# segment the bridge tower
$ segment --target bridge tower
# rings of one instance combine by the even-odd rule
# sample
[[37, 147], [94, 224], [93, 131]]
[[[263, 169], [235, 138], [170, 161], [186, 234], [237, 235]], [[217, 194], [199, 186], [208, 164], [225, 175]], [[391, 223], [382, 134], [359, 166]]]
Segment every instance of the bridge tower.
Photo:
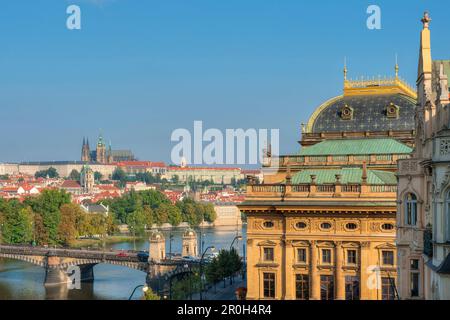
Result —
[[193, 229], [189, 228], [184, 232], [182, 240], [182, 256], [191, 256], [196, 257], [198, 256], [197, 241], [197, 235], [195, 231]]
[[152, 232], [149, 241], [150, 245], [149, 250], [149, 260], [154, 260], [152, 261], [158, 262], [165, 259], [166, 255], [165, 244], [165, 239], [163, 234], [157, 230]]

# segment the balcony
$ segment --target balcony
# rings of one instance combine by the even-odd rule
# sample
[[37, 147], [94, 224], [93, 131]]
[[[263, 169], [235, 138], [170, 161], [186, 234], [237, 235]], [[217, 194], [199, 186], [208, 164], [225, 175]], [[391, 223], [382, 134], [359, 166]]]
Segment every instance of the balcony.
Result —
[[379, 198], [396, 199], [397, 185], [378, 185], [356, 184], [341, 184], [337, 183], [333, 184], [311, 184], [270, 184], [248, 185], [246, 199], [255, 198], [279, 198], [287, 199], [304, 198]]
[[384, 155], [346, 155], [312, 156], [284, 155], [286, 156], [273, 157], [265, 160], [265, 167], [274, 167], [278, 166], [281, 168], [285, 168], [288, 166], [323, 165], [350, 165], [366, 163], [368, 165], [397, 165], [397, 161], [410, 158], [410, 156], [406, 154], [388, 154]]

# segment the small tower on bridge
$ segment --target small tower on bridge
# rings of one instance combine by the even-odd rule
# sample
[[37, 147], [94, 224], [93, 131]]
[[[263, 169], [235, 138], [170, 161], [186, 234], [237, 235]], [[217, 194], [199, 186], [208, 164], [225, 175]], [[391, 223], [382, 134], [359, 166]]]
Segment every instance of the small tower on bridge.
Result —
[[165, 238], [163, 234], [159, 231], [157, 230], [152, 232], [149, 241], [150, 245], [149, 250], [149, 260], [152, 260], [157, 262], [165, 259], [166, 255], [165, 244]]
[[195, 231], [193, 229], [189, 228], [184, 232], [182, 240], [182, 256], [191, 256], [195, 257], [198, 256], [197, 241], [197, 235]]

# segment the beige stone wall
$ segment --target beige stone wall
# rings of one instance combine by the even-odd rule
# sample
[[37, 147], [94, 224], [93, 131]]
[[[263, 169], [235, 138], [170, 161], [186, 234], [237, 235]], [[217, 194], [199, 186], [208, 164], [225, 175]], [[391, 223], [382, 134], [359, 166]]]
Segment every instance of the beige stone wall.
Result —
[[[81, 164], [48, 164], [44, 165], [32, 164], [0, 164], [0, 174], [9, 174], [20, 173], [30, 175], [34, 175], [37, 171], [47, 170], [51, 167], [55, 168], [61, 177], [65, 177], [69, 176], [72, 170], [77, 170], [79, 173], [84, 165], [80, 163]], [[106, 178], [110, 177], [115, 170], [116, 166], [112, 165], [107, 165], [93, 164], [89, 166], [94, 172], [97, 171], [99, 172]]]
[[215, 205], [214, 208], [217, 215], [217, 217], [215, 221], [214, 222], [214, 226], [237, 226], [242, 225], [241, 213], [237, 206], [233, 205]]
[[[393, 266], [382, 266], [381, 261], [381, 251], [392, 251], [396, 260], [395, 236], [395, 230], [383, 231], [381, 226], [387, 223], [395, 225], [395, 214], [373, 217], [365, 215], [357, 217], [353, 216], [336, 217], [332, 216], [311, 217], [299, 214], [289, 214], [287, 218], [279, 214], [249, 214], [247, 231], [248, 279], [248, 299], [264, 299], [263, 272], [272, 272], [276, 274], [276, 299], [296, 299], [296, 274], [307, 274], [310, 278], [310, 299], [320, 299], [320, 275], [333, 275], [335, 279], [335, 299], [345, 299], [345, 276], [358, 276], [360, 280], [360, 289], [361, 299], [368, 300], [381, 300], [381, 287], [375, 282], [382, 277], [390, 277], [396, 280], [396, 261]], [[323, 248], [329, 248], [332, 253], [332, 262], [329, 266], [321, 263], [320, 255]], [[357, 250], [357, 265], [346, 265], [346, 254], [347, 250]], [[307, 248], [307, 264], [302, 264], [297, 263], [297, 248]], [[267, 247], [274, 247], [274, 261], [268, 262], [263, 260], [263, 249]], [[320, 228], [321, 222], [331, 223], [332, 228], [327, 231]], [[356, 230], [348, 230], [344, 227], [349, 223], [354, 223], [358, 226]], [[296, 227], [298, 222], [303, 222], [307, 224], [307, 229], [301, 230]], [[273, 222], [273, 228], [264, 228], [264, 222]], [[374, 267], [380, 267], [379, 273], [375, 273]]]

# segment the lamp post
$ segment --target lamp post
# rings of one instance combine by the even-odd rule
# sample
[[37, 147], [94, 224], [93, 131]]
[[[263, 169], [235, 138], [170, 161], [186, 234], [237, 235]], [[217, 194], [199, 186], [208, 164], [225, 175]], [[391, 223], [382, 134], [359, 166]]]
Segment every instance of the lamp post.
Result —
[[230, 251], [231, 251], [236, 240], [242, 240], [242, 236], [238, 236], [234, 237], [234, 238], [230, 246]]
[[144, 292], [144, 293], [148, 291], [148, 289], [147, 285], [139, 285], [135, 287], [133, 291], [128, 300], [131, 300], [133, 296], [138, 288], [143, 287], [142, 291]]
[[171, 261], [172, 257], [172, 243], [173, 237], [172, 230], [170, 231], [169, 240], [169, 258]]
[[[230, 246], [230, 250], [229, 250], [230, 252], [230, 254], [233, 248], [234, 242], [237, 240], [242, 240], [243, 237], [238, 235], [235, 237], [234, 238]], [[230, 278], [230, 285], [232, 284], [233, 280], [233, 275], [231, 275]]]
[[215, 248], [214, 246], [210, 246], [206, 248], [203, 253], [200, 260], [200, 300], [203, 300], [203, 294], [202, 296], [203, 290], [203, 260], [206, 253], [210, 248], [212, 252], [213, 250], [214, 252]]

